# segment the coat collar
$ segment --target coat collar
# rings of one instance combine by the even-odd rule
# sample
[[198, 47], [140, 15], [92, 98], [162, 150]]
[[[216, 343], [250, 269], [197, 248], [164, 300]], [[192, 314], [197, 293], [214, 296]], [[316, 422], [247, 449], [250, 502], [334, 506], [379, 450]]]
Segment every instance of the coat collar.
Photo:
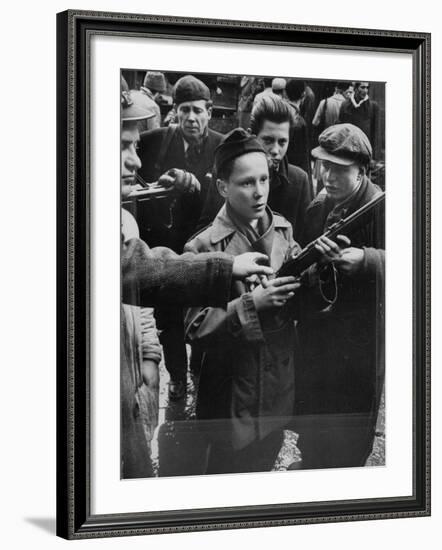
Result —
[[[232, 235], [232, 234], [237, 232], [237, 229], [227, 214], [225, 204], [223, 206], [212, 223], [211, 232], [211, 243], [216, 244]], [[268, 206], [267, 208], [269, 213], [273, 218], [273, 222], [275, 229], [278, 229], [291, 227], [291, 224], [284, 218], [272, 212]]]

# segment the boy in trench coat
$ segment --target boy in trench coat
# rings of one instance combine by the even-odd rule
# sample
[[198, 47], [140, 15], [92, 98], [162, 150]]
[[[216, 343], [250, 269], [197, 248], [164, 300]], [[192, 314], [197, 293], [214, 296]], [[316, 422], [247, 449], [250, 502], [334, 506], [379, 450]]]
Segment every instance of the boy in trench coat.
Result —
[[[294, 405], [294, 369], [296, 340], [294, 322], [284, 307], [300, 285], [293, 277], [282, 277], [271, 280], [236, 282], [232, 285], [231, 299], [226, 307], [202, 307], [190, 309], [186, 315], [185, 326], [188, 341], [199, 346], [204, 353], [197, 402], [197, 415], [208, 441], [208, 459], [206, 473], [246, 472], [271, 470], [283, 441], [283, 428], [292, 417]], [[212, 224], [189, 241], [184, 249], [195, 253], [208, 252], [225, 252], [234, 256], [247, 252], [258, 251], [269, 256], [271, 267], [276, 271], [300, 249], [293, 239], [291, 223], [268, 208], [269, 176], [266, 153], [256, 138], [238, 127], [229, 134], [215, 152], [215, 169], [218, 190], [225, 202]]]

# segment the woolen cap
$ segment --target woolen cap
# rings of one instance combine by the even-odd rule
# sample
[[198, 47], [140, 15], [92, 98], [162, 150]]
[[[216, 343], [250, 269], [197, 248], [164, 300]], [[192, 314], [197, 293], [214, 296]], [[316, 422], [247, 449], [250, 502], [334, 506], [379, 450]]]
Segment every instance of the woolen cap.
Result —
[[174, 102], [178, 105], [185, 102], [190, 101], [204, 100], [209, 101], [211, 98], [209, 89], [203, 82], [191, 75], [186, 75], [179, 79], [176, 83], [173, 90], [173, 96]]
[[227, 134], [219, 146], [215, 149], [214, 160], [214, 175], [217, 177], [223, 167], [229, 162], [242, 155], [253, 152], [260, 152], [265, 154], [265, 151], [255, 135], [250, 134], [242, 128], [236, 128]]
[[156, 92], [163, 93], [166, 91], [166, 82], [164, 74], [160, 72], [148, 71], [145, 76], [143, 83], [144, 87]]
[[155, 116], [155, 111], [145, 105], [143, 99], [138, 96], [132, 95], [130, 91], [127, 83], [123, 76], [121, 76], [121, 119], [123, 122], [138, 121], [149, 119]]
[[359, 128], [352, 124], [346, 123], [331, 126], [322, 132], [318, 138], [319, 146], [312, 150], [312, 156], [321, 160], [328, 160], [334, 163], [347, 166], [356, 163], [364, 165], [369, 163], [372, 158], [372, 148], [369, 140], [365, 133]]
[[272, 80], [272, 84], [271, 86], [273, 91], [281, 91], [285, 90], [286, 86], [286, 80], [283, 78], [281, 78], [277, 77]]

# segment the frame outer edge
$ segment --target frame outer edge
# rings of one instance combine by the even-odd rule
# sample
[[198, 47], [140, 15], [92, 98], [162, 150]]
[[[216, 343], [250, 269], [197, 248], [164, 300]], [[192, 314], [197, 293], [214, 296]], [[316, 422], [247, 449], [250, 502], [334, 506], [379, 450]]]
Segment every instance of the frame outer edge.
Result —
[[[57, 305], [57, 392], [57, 535], [70, 539], [76, 539], [119, 536], [258, 527], [415, 517], [430, 514], [430, 338], [430, 105], [430, 34], [393, 31], [309, 26], [259, 22], [217, 20], [73, 10], [57, 14], [57, 143], [57, 200], [58, 204], [57, 225], [57, 284], [58, 288]], [[422, 263], [419, 267], [422, 275], [424, 307], [422, 311], [423, 337], [422, 361], [425, 409], [421, 426], [425, 440], [422, 465], [424, 498], [424, 510], [317, 516], [286, 519], [226, 520], [173, 526], [137, 527], [124, 524], [121, 514], [117, 514], [112, 525], [99, 524], [99, 516], [84, 517], [88, 507], [76, 494], [74, 481], [76, 464], [80, 450], [75, 448], [75, 420], [82, 411], [75, 410], [75, 341], [75, 325], [82, 320], [75, 318], [75, 297], [80, 292], [75, 282], [76, 200], [75, 186], [76, 172], [76, 120], [76, 82], [82, 75], [76, 75], [76, 43], [77, 21], [86, 18], [117, 21], [212, 26], [299, 31], [318, 33], [337, 33], [367, 36], [381, 36], [413, 39], [420, 42], [420, 53], [421, 105], [421, 126], [422, 138], [420, 152], [422, 184], [421, 190], [422, 212]], [[83, 358], [79, 357], [77, 361], [79, 367]]]

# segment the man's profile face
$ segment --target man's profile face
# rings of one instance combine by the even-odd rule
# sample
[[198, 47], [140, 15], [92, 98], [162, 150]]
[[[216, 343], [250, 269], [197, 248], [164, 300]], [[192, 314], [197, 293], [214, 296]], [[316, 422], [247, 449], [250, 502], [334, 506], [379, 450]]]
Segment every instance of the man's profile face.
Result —
[[321, 160], [321, 174], [325, 189], [329, 197], [337, 202], [341, 202], [351, 195], [356, 190], [360, 183], [361, 168], [356, 164], [352, 164], [348, 166], [337, 164], [327, 160]]
[[121, 137], [121, 196], [126, 197], [131, 193], [132, 187], [136, 182], [136, 175], [137, 171], [141, 166], [141, 162], [137, 152], [137, 146], [139, 139], [139, 133], [136, 121], [129, 123], [123, 122], [123, 125]]
[[266, 153], [270, 168], [276, 171], [279, 169], [280, 163], [286, 154], [289, 142], [289, 134], [290, 126], [289, 122], [276, 123], [265, 119], [264, 122], [257, 136], [258, 139]]
[[201, 139], [207, 128], [212, 112], [212, 108], [207, 106], [206, 100], [198, 100], [185, 102], [178, 105], [177, 110], [178, 122], [186, 140], [193, 141]]
[[369, 83], [367, 82], [362, 82], [355, 88], [355, 93], [358, 97], [358, 99], [363, 99], [368, 95], [369, 87]]
[[228, 180], [218, 180], [217, 183], [219, 192], [226, 200], [240, 219], [247, 223], [260, 218], [264, 216], [269, 192], [269, 175], [266, 157], [263, 153], [257, 152], [251, 152], [236, 158], [233, 162], [231, 173]]

